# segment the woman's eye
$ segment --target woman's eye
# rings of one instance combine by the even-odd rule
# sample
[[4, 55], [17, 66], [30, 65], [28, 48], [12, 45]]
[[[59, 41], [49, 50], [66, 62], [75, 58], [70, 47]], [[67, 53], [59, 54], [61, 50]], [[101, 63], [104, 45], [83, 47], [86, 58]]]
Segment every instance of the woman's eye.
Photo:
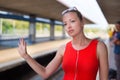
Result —
[[71, 22], [75, 22], [75, 20], [71, 20]]
[[65, 26], [66, 26], [66, 23], [62, 24]]

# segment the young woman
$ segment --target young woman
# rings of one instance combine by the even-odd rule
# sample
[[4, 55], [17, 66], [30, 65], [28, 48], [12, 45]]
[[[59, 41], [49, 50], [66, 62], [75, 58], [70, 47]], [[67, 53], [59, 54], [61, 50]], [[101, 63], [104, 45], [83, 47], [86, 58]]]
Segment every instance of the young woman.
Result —
[[35, 71], [42, 77], [45, 79], [49, 77], [51, 74], [55, 72], [58, 67], [62, 64], [63, 72], [64, 70], [64, 75], [63, 80], [96, 80], [96, 77], [98, 69], [99, 69], [99, 76], [100, 80], [108, 80], [108, 54], [106, 46], [104, 43], [95, 39], [89, 39], [85, 36], [83, 31], [84, 25], [83, 18], [80, 12], [74, 7], [72, 8], [70, 8], [62, 12], [62, 18], [64, 25], [65, 30], [72, 38], [72, 40], [65, 45], [60, 46], [60, 47], [57, 52], [56, 55], [52, 61], [45, 67], [44, 67], [38, 63], [29, 55], [28, 54], [26, 48], [26, 44], [24, 40], [22, 38], [20, 41], [18, 50], [20, 55], [22, 56], [33, 69]]

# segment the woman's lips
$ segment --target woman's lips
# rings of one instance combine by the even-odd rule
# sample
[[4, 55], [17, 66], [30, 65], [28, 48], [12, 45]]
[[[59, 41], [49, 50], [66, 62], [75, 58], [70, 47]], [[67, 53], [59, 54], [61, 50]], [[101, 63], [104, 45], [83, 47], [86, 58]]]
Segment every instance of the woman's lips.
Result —
[[69, 33], [71, 33], [75, 30], [68, 30]]

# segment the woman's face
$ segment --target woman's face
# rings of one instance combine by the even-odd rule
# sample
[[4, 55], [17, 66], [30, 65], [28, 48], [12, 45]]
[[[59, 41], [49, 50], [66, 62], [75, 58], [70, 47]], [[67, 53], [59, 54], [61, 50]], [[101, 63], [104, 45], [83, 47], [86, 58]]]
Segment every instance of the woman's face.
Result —
[[63, 15], [63, 22], [65, 30], [68, 34], [69, 35], [72, 37], [76, 36], [77, 35], [83, 31], [83, 22], [81, 21], [80, 20], [75, 12], [69, 12]]

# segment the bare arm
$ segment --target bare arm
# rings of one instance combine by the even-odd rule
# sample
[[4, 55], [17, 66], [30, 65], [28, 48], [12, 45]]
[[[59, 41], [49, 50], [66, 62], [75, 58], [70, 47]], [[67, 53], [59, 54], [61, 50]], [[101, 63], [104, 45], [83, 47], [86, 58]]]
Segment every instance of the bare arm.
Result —
[[108, 53], [106, 45], [102, 42], [99, 42], [97, 48], [98, 57], [99, 61], [99, 72], [100, 80], [108, 80]]
[[22, 58], [23, 57], [26, 61], [31, 67], [34, 71], [38, 73], [41, 77], [45, 79], [49, 77], [52, 73], [54, 73], [61, 63], [62, 61], [62, 54], [64, 51], [63, 52], [64, 48], [63, 46], [59, 48], [56, 54], [56, 55], [52, 61], [45, 67], [41, 65], [36, 61], [29, 55], [27, 54], [26, 45], [25, 41], [22, 39], [20, 39], [19, 48], [18, 46], [18, 51]]

